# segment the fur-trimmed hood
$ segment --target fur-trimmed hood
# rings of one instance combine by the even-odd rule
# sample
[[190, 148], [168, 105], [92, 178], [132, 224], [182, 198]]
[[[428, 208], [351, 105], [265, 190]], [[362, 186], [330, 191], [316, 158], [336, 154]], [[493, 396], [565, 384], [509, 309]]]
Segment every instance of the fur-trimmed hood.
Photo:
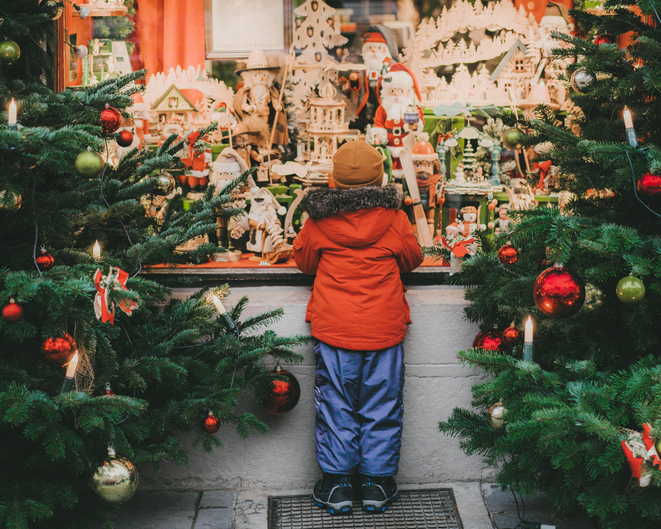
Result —
[[368, 186], [344, 189], [322, 188], [315, 188], [307, 191], [301, 205], [311, 218], [310, 222], [316, 222], [323, 233], [333, 242], [344, 247], [358, 248], [374, 244], [389, 228], [394, 221], [402, 201], [402, 192], [395, 186], [389, 185], [384, 187]]
[[380, 207], [387, 209], [400, 209], [402, 202], [402, 193], [395, 185], [387, 185], [382, 187], [374, 186], [366, 186], [346, 189], [324, 188], [310, 188], [306, 193], [301, 203], [301, 207], [312, 219], [321, 219], [339, 213], [369, 209]]

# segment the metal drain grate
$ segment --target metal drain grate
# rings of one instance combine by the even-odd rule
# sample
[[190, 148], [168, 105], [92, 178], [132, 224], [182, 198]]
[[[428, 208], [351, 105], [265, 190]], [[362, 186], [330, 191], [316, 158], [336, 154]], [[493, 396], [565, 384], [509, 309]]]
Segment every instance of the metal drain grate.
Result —
[[324, 510], [314, 505], [310, 495], [274, 497], [269, 497], [268, 503], [269, 517], [269, 529], [463, 529], [456, 506], [452, 489], [435, 489], [431, 490], [400, 490], [400, 499], [392, 504], [385, 513], [375, 514], [363, 512], [360, 500], [353, 499], [353, 515], [333, 516]]

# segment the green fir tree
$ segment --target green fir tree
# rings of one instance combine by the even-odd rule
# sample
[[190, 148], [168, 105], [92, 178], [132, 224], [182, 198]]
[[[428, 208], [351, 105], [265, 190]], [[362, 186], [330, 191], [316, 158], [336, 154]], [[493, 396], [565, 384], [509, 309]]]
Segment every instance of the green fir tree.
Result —
[[[92, 476], [108, 457], [108, 447], [113, 446], [118, 456], [135, 463], [188, 462], [188, 451], [176, 435], [181, 432], [198, 431], [194, 444], [208, 450], [220, 445], [220, 438], [201, 429], [202, 420], [211, 412], [223, 423], [231, 423], [242, 435], [267, 429], [255, 416], [237, 411], [237, 399], [248, 389], [258, 401], [266, 397], [273, 381], [262, 361], [267, 357], [286, 362], [301, 360], [293, 350], [305, 337], [279, 337], [267, 327], [281, 316], [282, 310], [241, 318], [248, 300], [243, 299], [229, 311], [238, 333], [219, 315], [209, 296], [226, 297], [227, 287], [201, 290], [184, 302], [169, 298], [169, 288], [140, 274], [147, 266], [183, 260], [174, 247], [198, 235], [215, 233], [218, 212], [227, 218], [240, 213], [232, 207], [231, 192], [241, 178], [214, 197], [212, 188], [186, 212], [170, 206], [161, 222], [146, 215], [142, 200], [163, 191], [169, 180], [162, 171], [184, 167], [175, 155], [182, 146], [173, 136], [157, 150], [132, 150], [116, 167], [102, 163], [99, 171], [83, 176], [76, 169], [77, 156], [90, 150], [104, 155], [116, 134], [105, 135], [99, 125], [100, 113], [107, 105], [122, 110], [131, 104], [131, 94], [141, 89], [133, 84], [144, 72], [102, 82], [83, 90], [50, 91], [52, 20], [62, 3], [26, 0], [0, 2], [0, 36], [18, 44], [22, 56], [12, 64], [3, 56], [0, 60], [0, 108], [7, 109], [12, 98], [18, 103], [18, 128], [7, 127], [7, 112], [0, 113], [0, 306], [4, 309], [0, 325], [0, 529], [111, 527], [115, 506], [103, 504], [90, 487]], [[95, 272], [107, 275], [112, 266], [127, 272], [126, 288], [108, 289], [109, 307], [115, 306], [114, 325], [95, 316]], [[81, 359], [71, 392], [63, 385], [68, 357], [49, 362], [41, 345], [61, 337], [71, 336]], [[206, 260], [218, 247], [208, 243], [184, 259]], [[54, 261], [50, 268], [38, 264], [42, 245]], [[96, 261], [90, 252], [95, 239], [101, 242], [102, 256]], [[121, 309], [136, 303], [131, 316]]]
[[[661, 527], [661, 472], [650, 457], [642, 469], [652, 480], [645, 488], [633, 476], [621, 444], [634, 432], [642, 432], [644, 422], [650, 424], [652, 441], [661, 440], [661, 399], [659, 346], [661, 342], [661, 203], [658, 199], [661, 158], [660, 99], [661, 1], [647, 0], [643, 2], [606, 2], [612, 16], [595, 16], [580, 12], [574, 13], [583, 28], [593, 28], [586, 39], [558, 36], [568, 44], [555, 55], [568, 61], [567, 77], [578, 71], [586, 82], [570, 96], [577, 108], [573, 130], [548, 108], [537, 109], [537, 119], [520, 124], [528, 130], [527, 145], [551, 142], [550, 158], [560, 170], [560, 187], [571, 198], [561, 209], [542, 207], [513, 214], [517, 220], [511, 233], [483, 237], [484, 253], [468, 260], [456, 282], [468, 286], [466, 317], [486, 331], [495, 323], [502, 330], [514, 321], [521, 332], [529, 314], [535, 322], [533, 361], [524, 361], [522, 343], [508, 350], [472, 349], [458, 353], [469, 364], [483, 368], [490, 377], [473, 387], [473, 409], [456, 409], [440, 426], [441, 432], [458, 437], [466, 454], [479, 454], [498, 468], [497, 479], [500, 486], [523, 494], [542, 490], [565, 514], [584, 508], [602, 529], [655, 528]], [[551, 317], [538, 308], [532, 289], [541, 272], [559, 262], [585, 281], [589, 300], [572, 317]], [[645, 285], [645, 297], [616, 294], [618, 282], [631, 274]], [[631, 44], [624, 50], [613, 44], [594, 44], [594, 35], [608, 34], [617, 37], [633, 31]], [[497, 252], [509, 239], [521, 251], [517, 262], [508, 266], [498, 261]], [[495, 429], [488, 423], [489, 407], [500, 401], [506, 409], [504, 428]], [[639, 146], [630, 145], [623, 120], [623, 107], [631, 109]]]

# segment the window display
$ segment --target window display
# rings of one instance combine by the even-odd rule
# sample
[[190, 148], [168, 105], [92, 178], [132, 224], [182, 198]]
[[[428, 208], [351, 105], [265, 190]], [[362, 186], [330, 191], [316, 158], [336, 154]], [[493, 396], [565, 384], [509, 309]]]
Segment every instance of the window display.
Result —
[[[412, 0], [353, 1], [295, 0], [264, 1], [92, 0], [78, 4], [68, 1], [60, 25], [64, 44], [59, 87], [76, 88], [144, 69], [144, 90], [135, 94], [130, 119], [123, 120], [119, 141], [111, 147], [109, 157], [116, 164], [131, 148], [156, 149], [166, 142], [181, 141], [180, 168], [164, 176], [164, 193], [144, 198], [146, 214], [161, 219], [203, 197], [211, 184], [217, 193], [248, 168], [252, 171], [248, 182], [232, 190], [235, 205], [246, 212], [228, 222], [218, 216], [217, 234], [184, 243], [178, 250], [188, 252], [204, 241], [219, 245], [214, 260], [202, 266], [294, 266], [289, 248], [306, 219], [298, 204], [305, 188], [332, 185], [333, 155], [345, 142], [366, 140], [378, 149], [384, 160], [383, 183], [401, 187], [405, 197], [403, 205], [422, 245], [448, 249], [445, 260], [425, 263], [430, 266], [450, 266], [450, 260], [466, 250], [475, 254], [481, 233], [508, 230], [507, 211], [535, 204], [556, 202], [553, 167], [544, 158], [543, 150], [524, 149], [512, 136], [514, 117], [542, 103], [571, 115], [566, 86], [558, 78], [566, 65], [551, 56], [551, 49], [559, 45], [550, 32], [572, 30], [565, 5], [551, 3], [541, 12], [537, 1], [522, 5], [505, 0], [482, 4], [458, 0], [419, 12]], [[534, 176], [539, 185], [529, 187], [525, 178]]]

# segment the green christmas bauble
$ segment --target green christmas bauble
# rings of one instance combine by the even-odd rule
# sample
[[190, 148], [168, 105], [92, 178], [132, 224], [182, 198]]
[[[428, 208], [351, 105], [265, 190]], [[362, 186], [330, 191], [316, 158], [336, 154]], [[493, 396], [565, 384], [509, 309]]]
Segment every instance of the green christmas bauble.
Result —
[[645, 287], [642, 281], [638, 278], [631, 275], [620, 280], [617, 285], [616, 289], [616, 293], [619, 299], [624, 303], [635, 303], [640, 301], [644, 298], [645, 292]]
[[77, 156], [75, 163], [75, 168], [79, 175], [83, 177], [94, 178], [100, 174], [103, 169], [104, 162], [101, 156], [96, 151], [84, 151]]
[[0, 43], [0, 63], [4, 66], [8, 66], [12, 64], [18, 60], [21, 55], [21, 51], [19, 46], [16, 42], [9, 40], [5, 40]]
[[521, 141], [524, 136], [524, 132], [520, 129], [516, 127], [510, 127], [503, 135], [502, 142], [508, 149], [515, 150], [519, 150], [521, 147]]

